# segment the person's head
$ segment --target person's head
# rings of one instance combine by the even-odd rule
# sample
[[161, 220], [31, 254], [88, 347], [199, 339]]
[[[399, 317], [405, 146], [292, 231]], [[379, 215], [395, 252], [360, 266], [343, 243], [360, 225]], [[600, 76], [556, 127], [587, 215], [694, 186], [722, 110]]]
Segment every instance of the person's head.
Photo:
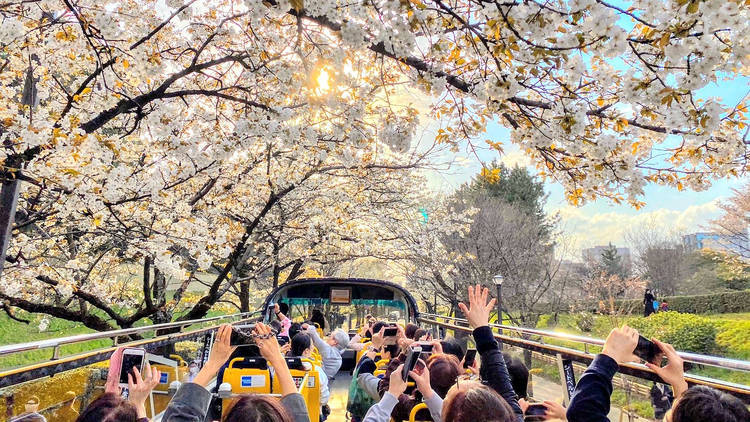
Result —
[[441, 341], [440, 342], [444, 353], [453, 355], [457, 357], [459, 361], [463, 360], [465, 353], [459, 342], [454, 337], [448, 337]]
[[308, 334], [303, 332], [299, 332], [292, 338], [291, 343], [291, 356], [300, 356], [309, 357], [312, 352], [312, 339]]
[[105, 393], [90, 404], [77, 418], [76, 422], [136, 422], [138, 417], [136, 408], [133, 404], [114, 393]]
[[194, 359], [188, 366], [188, 370], [191, 375], [195, 375], [199, 372], [200, 368], [199, 361], [195, 360]]
[[289, 317], [288, 312], [289, 314], [289, 306], [288, 304], [283, 302], [279, 302], [278, 304], [279, 308], [279, 312], [288, 317]]
[[346, 349], [349, 344], [350, 339], [348, 333], [341, 329], [336, 329], [330, 334], [327, 340], [327, 343], [332, 346], [337, 348], [338, 350], [342, 350]]
[[431, 334], [429, 331], [420, 328], [415, 331], [413, 339], [416, 341], [427, 341], [431, 340]]
[[399, 352], [399, 345], [395, 344], [390, 344], [392, 345], [385, 345], [381, 354], [381, 358], [383, 359], [387, 359], [389, 360], [398, 356]]
[[510, 378], [513, 389], [519, 398], [527, 398], [528, 381], [529, 377], [529, 371], [525, 364], [518, 359], [514, 358], [509, 353], [503, 353], [503, 355]]
[[701, 421], [722, 422], [741, 422], [750, 421], [750, 412], [742, 401], [732, 396], [709, 387], [701, 386], [696, 386], [689, 389], [679, 398], [665, 418], [666, 422], [697, 422]]
[[270, 321], [269, 325], [273, 331], [274, 330], [276, 333], [280, 333], [282, 329], [282, 326], [280, 321], [278, 320], [273, 320], [271, 321]]
[[301, 324], [299, 323], [293, 323], [290, 325], [289, 332], [289, 337], [292, 338], [298, 333], [301, 331]]
[[270, 396], [252, 394], [243, 397], [235, 401], [222, 419], [222, 422], [293, 422], [293, 420], [289, 415], [278, 399]]
[[37, 412], [39, 408], [40, 401], [38, 397], [36, 396], [32, 396], [30, 397], [29, 397], [24, 405], [25, 409], [25, 412], [30, 413]]
[[417, 324], [410, 323], [405, 326], [405, 336], [409, 339], [415, 340], [415, 333], [419, 330], [419, 326], [415, 325]]
[[515, 422], [516, 418], [512, 408], [498, 393], [491, 388], [476, 381], [461, 381], [449, 390], [444, 400], [442, 412], [443, 422], [471, 422], [478, 421], [501, 422]]
[[427, 365], [430, 375], [430, 384], [434, 391], [441, 397], [445, 397], [447, 393], [456, 382], [461, 372], [460, 363], [454, 355], [442, 354], [434, 354], [427, 359]]
[[321, 310], [317, 309], [314, 309], [311, 314], [310, 321], [319, 325], [321, 329], [324, 329], [325, 322], [325, 318]]

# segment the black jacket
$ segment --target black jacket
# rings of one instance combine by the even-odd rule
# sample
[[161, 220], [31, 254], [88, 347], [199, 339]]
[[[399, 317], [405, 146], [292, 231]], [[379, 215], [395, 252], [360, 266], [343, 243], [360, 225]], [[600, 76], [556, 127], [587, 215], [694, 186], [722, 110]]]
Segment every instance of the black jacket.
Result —
[[608, 422], [609, 420], [607, 416], [610, 410], [610, 397], [613, 391], [612, 380], [619, 367], [615, 360], [606, 355], [598, 354], [584, 373], [576, 386], [570, 405], [567, 410], [567, 418], [569, 422]]
[[513, 389], [509, 373], [504, 359], [489, 325], [474, 329], [473, 334], [477, 350], [481, 358], [480, 377], [483, 383], [491, 387], [503, 397], [511, 407], [516, 415], [519, 421], [523, 421], [523, 413], [518, 402], [518, 397]]

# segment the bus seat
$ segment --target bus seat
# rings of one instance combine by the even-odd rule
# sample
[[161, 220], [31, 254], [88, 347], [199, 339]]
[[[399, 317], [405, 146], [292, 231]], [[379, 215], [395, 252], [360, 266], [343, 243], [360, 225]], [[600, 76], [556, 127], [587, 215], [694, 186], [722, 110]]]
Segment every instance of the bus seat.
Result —
[[381, 359], [376, 362], [376, 368], [379, 369], [386, 369], [388, 365], [390, 360], [388, 359]]
[[[426, 404], [424, 403], [420, 403], [416, 405], [412, 408], [412, 409], [409, 416], [409, 422], [416, 422], [416, 416], [419, 411], [428, 408]], [[431, 420], [431, 417], [430, 419], [427, 420]]]
[[[229, 365], [220, 372], [217, 377], [217, 386], [227, 382], [231, 387], [231, 394], [244, 394], [248, 393], [265, 394], [272, 393], [272, 379], [271, 372], [265, 359], [261, 357], [247, 357], [243, 358], [235, 358], [230, 361]], [[222, 415], [226, 410], [231, 400], [222, 400]]]
[[[315, 362], [311, 359], [296, 357], [287, 357], [285, 359], [290, 370], [292, 376], [306, 403], [311, 422], [319, 422], [321, 409], [320, 399], [321, 387], [318, 381], [318, 373], [314, 366]], [[273, 377], [273, 391], [281, 392], [281, 388], [278, 377]], [[307, 376], [307, 380], [305, 386], [301, 385], [302, 380]]]

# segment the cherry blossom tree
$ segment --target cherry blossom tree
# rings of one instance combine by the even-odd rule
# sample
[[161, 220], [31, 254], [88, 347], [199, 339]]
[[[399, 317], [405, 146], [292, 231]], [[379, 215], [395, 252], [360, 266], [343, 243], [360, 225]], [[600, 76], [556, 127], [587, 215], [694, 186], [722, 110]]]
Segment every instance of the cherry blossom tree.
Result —
[[[96, 329], [130, 325], [143, 317], [175, 318], [180, 297], [201, 270], [213, 272], [204, 296], [179, 318], [201, 317], [244, 277], [257, 277], [272, 260], [271, 273], [291, 262], [342, 259], [346, 245], [361, 245], [372, 239], [361, 233], [402, 199], [412, 205], [411, 169], [425, 165], [429, 151], [410, 145], [421, 117], [437, 121], [437, 144], [457, 148], [461, 142], [477, 143], [490, 121], [499, 121], [512, 129], [511, 139], [531, 156], [543, 174], [562, 183], [574, 205], [601, 196], [640, 206], [644, 186], [649, 183], [704, 190], [713, 179], [739, 176], [748, 169], [746, 106], [696, 94], [704, 85], [748, 74], [748, 5], [745, 1], [635, 0], [626, 8], [595, 0], [543, 2], [425, 1], [186, 0], [97, 2], [89, 0], [11, 0], [0, 3], [0, 128], [2, 175], [0, 238], [3, 283], [0, 292], [4, 304], [79, 320]], [[331, 205], [349, 203], [371, 210], [352, 217], [357, 223], [339, 222]], [[420, 90], [431, 105], [425, 113], [398, 98], [406, 90]], [[134, 314], [120, 315], [111, 304], [134, 304]], [[501, 152], [503, 140], [489, 139], [487, 144]], [[168, 295], [168, 280], [177, 280], [176, 290]]]

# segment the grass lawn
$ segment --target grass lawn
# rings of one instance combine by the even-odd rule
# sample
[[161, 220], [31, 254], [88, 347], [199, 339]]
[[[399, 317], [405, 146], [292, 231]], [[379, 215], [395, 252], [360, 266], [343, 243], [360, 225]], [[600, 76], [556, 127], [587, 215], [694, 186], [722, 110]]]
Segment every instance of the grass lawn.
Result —
[[[22, 311], [17, 311], [17, 317], [30, 320], [31, 324], [25, 324], [11, 319], [4, 313], [0, 313], [0, 345], [6, 345], [68, 336], [95, 332], [80, 323], [50, 317], [48, 327], [42, 333], [39, 329], [39, 324], [42, 319], [42, 315], [30, 315]], [[31, 351], [0, 357], [0, 369], [7, 369], [45, 361], [51, 358], [53, 351], [52, 347], [46, 349]], [[108, 339], [102, 339], [81, 343], [61, 346], [60, 356], [72, 355], [96, 349], [112, 346], [112, 341]], [[150, 320], [141, 320], [135, 326], [144, 326], [150, 324]], [[206, 316], [209, 317], [224, 314], [218, 311], [212, 311]], [[153, 333], [147, 333], [142, 337], [151, 337]]]
[[[708, 318], [715, 324], [717, 331], [716, 339], [717, 347], [713, 354], [720, 356], [745, 360], [750, 360], [750, 313], [734, 313], [732, 314], [705, 314], [700, 316]], [[551, 316], [546, 315], [541, 318], [537, 328], [604, 339], [615, 324], [615, 320], [606, 316], [598, 315], [593, 315], [593, 324], [590, 332], [583, 332], [576, 323], [576, 316], [571, 314], [559, 314], [556, 324]], [[750, 373], [739, 371], [732, 371], [705, 366], [692, 369], [690, 373], [724, 380], [741, 384], [750, 385]], [[583, 345], [555, 339], [546, 339], [547, 343], [559, 345], [583, 351]], [[600, 350], [595, 347], [589, 347], [590, 352], [595, 353]], [[622, 322], [627, 322], [627, 318], [623, 318]]]

